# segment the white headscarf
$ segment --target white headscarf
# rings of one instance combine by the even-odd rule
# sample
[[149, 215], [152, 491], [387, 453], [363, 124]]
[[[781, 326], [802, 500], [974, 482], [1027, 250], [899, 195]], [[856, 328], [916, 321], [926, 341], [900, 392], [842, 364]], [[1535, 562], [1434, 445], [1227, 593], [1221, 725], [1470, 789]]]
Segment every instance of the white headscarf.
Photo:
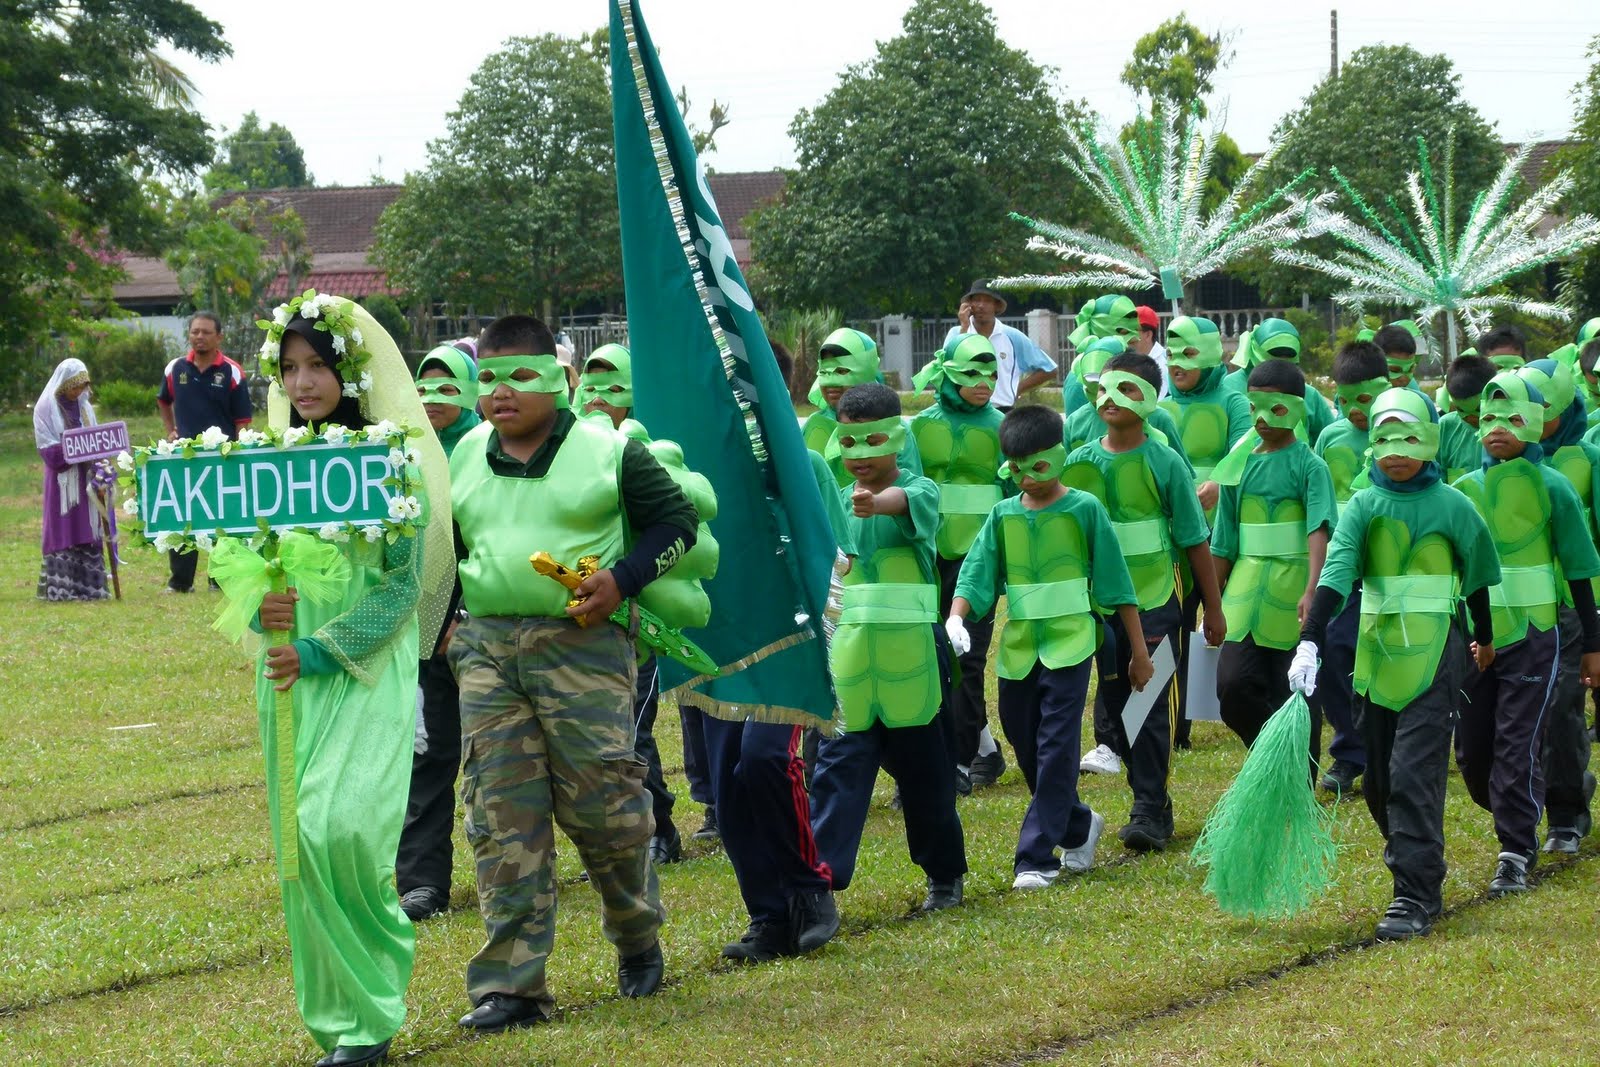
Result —
[[[59, 400], [57, 394], [64, 384], [76, 377], [88, 375], [87, 367], [80, 359], [68, 358], [59, 364], [34, 405], [33, 415], [36, 446], [41, 449], [60, 444], [65, 425], [62, 407], [65, 401]], [[81, 503], [81, 468], [70, 465], [57, 473], [59, 514], [65, 515]], [[87, 389], [76, 400], [82, 426], [94, 425], [97, 421]]]

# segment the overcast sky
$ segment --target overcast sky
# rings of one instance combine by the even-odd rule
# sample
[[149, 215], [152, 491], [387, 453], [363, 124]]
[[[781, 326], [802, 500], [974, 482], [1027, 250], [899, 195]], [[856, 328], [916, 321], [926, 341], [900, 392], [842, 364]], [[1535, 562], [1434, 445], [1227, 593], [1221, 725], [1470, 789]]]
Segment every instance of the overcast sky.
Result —
[[[282, 4], [250, 0], [191, 0], [223, 25], [234, 56], [216, 65], [185, 64], [201, 92], [199, 107], [213, 126], [233, 127], [249, 109], [292, 130], [318, 183], [365, 184], [375, 173], [395, 182], [425, 164], [427, 141], [444, 133], [445, 120], [482, 57], [513, 35], [584, 34], [608, 21], [606, 0], [458, 0], [426, 4], [392, 0], [328, 0]], [[788, 127], [796, 112], [823, 99], [845, 67], [872, 58], [876, 42], [897, 35], [908, 0], [638, 0], [673, 85], [686, 85], [698, 116], [715, 99], [728, 105], [732, 118], [706, 162], [720, 171], [763, 170], [795, 163]], [[1204, 30], [1231, 33], [1236, 55], [1216, 87], [1227, 108], [1227, 130], [1246, 152], [1263, 150], [1276, 121], [1329, 71], [1329, 7], [1286, 0], [1198, 0], [1188, 3], [1090, 4], [1072, 0], [988, 0], [1002, 38], [1058, 71], [1065, 95], [1086, 100], [1113, 123], [1132, 116], [1135, 100], [1117, 78], [1136, 38], [1182, 10]], [[1466, 96], [1507, 140], [1566, 137], [1572, 122], [1571, 90], [1586, 70], [1585, 46], [1600, 30], [1600, 4], [1593, 0], [1522, 0], [1518, 2], [1363, 0], [1338, 4], [1338, 41], [1341, 60], [1363, 44], [1404, 43], [1453, 58]], [[307, 33], [348, 47], [353, 61], [340, 66], [299, 67]], [[1120, 23], [1108, 16], [1114, 10], [1130, 14]]]

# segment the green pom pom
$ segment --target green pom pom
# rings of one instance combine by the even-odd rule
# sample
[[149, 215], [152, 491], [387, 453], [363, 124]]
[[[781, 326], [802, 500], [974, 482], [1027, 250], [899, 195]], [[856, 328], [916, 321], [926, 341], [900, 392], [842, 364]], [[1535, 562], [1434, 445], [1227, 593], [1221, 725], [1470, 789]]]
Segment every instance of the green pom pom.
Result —
[[1302, 912], [1331, 884], [1337, 849], [1332, 835], [1332, 815], [1317, 803], [1308, 771], [1310, 715], [1304, 696], [1296, 692], [1266, 723], [1234, 781], [1212, 811], [1191, 853], [1191, 862], [1211, 867], [1203, 887], [1227, 914], [1242, 918], [1286, 918]]

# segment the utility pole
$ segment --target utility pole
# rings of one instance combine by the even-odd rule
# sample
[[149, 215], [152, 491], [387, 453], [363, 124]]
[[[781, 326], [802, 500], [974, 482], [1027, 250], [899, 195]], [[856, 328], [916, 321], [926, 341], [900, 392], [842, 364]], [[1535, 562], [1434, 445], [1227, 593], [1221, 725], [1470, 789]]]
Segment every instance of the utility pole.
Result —
[[1331, 9], [1330, 14], [1330, 79], [1336, 79], [1338, 75], [1338, 20], [1337, 9]]

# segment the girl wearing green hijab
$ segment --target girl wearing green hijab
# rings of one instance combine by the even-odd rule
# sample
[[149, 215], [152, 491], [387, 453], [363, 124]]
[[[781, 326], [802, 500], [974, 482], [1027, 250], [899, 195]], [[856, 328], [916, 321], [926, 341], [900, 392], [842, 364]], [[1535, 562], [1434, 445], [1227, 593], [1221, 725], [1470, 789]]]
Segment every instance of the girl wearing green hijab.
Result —
[[476, 345], [470, 340], [464, 339], [435, 347], [422, 359], [417, 372], [418, 393], [423, 401], [424, 410], [448, 458], [457, 441], [481, 421], [476, 405], [478, 397], [477, 366], [473, 351]]

